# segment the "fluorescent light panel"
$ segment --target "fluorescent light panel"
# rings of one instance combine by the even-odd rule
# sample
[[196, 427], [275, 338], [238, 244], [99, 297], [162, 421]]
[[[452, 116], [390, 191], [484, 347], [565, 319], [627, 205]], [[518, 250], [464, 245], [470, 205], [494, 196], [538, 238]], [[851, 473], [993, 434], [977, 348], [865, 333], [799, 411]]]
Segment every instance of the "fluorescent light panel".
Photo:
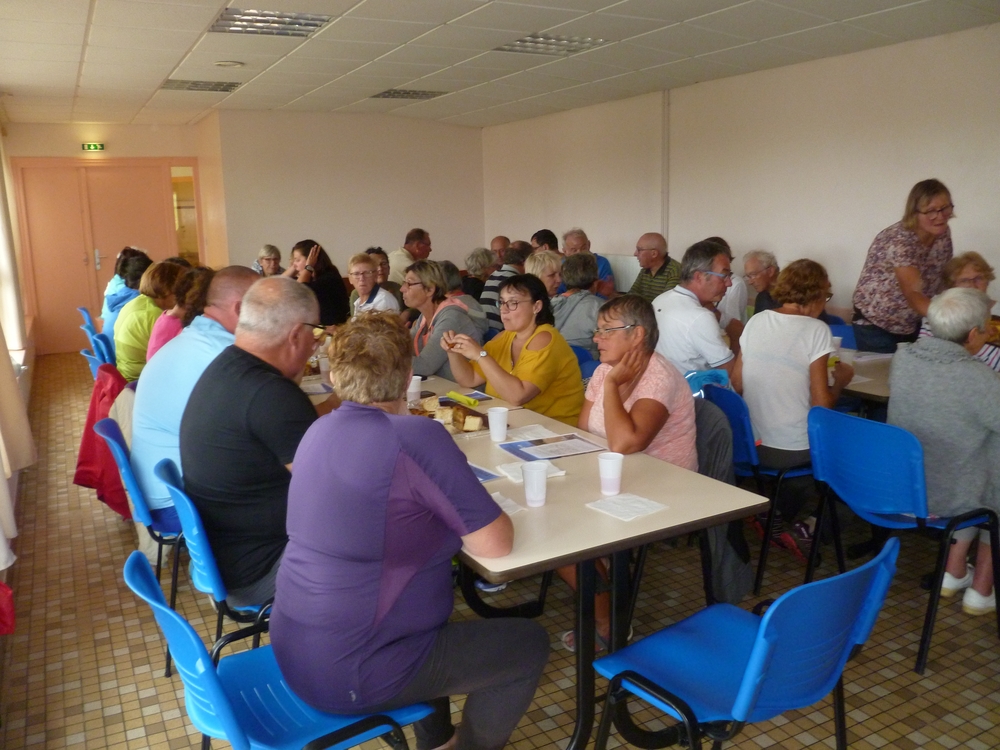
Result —
[[168, 79], [160, 88], [164, 90], [175, 90], [209, 92], [231, 92], [236, 90], [242, 83], [236, 82], [197, 81], [172, 79]]
[[604, 45], [608, 41], [598, 38], [553, 36], [542, 33], [534, 33], [508, 44], [495, 48], [495, 51], [553, 56], [566, 56]]
[[302, 37], [308, 37], [321, 28], [331, 20], [332, 16], [327, 15], [296, 13], [288, 13], [262, 10], [226, 8], [209, 30], [209, 32]]
[[396, 99], [427, 100], [443, 95], [448, 92], [399, 89], [389, 89], [369, 97], [373, 99]]

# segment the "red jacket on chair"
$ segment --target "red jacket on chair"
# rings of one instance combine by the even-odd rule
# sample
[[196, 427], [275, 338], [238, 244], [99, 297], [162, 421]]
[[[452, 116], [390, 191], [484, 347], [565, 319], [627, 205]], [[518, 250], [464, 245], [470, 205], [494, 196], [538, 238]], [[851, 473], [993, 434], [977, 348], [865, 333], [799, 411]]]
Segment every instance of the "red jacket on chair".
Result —
[[99, 420], [107, 417], [115, 400], [126, 385], [126, 380], [113, 365], [103, 364], [99, 367], [88, 411], [80, 446], [74, 484], [95, 489], [99, 499], [126, 519], [132, 518], [127, 498], [115, 460], [104, 440], [93, 431], [93, 425]]

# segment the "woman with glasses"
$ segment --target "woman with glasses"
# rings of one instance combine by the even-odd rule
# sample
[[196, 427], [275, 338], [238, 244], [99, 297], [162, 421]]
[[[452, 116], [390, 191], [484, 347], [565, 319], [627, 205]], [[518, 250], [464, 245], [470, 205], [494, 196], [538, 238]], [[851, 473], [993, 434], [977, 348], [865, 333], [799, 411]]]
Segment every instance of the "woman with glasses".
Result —
[[[843, 389], [853, 379], [853, 367], [840, 361], [831, 367], [830, 355], [836, 352], [829, 326], [817, 319], [832, 294], [827, 272], [821, 264], [805, 258], [793, 262], [781, 271], [771, 293], [779, 307], [756, 314], [750, 318], [741, 338], [741, 353], [736, 366], [741, 369], [743, 393], [759, 443], [757, 449], [761, 464], [780, 469], [806, 464], [810, 461], [807, 421], [809, 409], [814, 406], [833, 407]], [[810, 497], [811, 478], [804, 481], [788, 480], [782, 485], [784, 491], [777, 501], [781, 516], [793, 521]], [[798, 527], [801, 536], [808, 538], [808, 527]], [[831, 371], [834, 385], [828, 384]]]
[[363, 312], [378, 311], [388, 311], [399, 312], [400, 308], [394, 296], [377, 282], [378, 274], [376, 259], [371, 255], [364, 253], [360, 253], [351, 257], [348, 264], [349, 271], [348, 276], [356, 294], [352, 294], [352, 316]]
[[[599, 310], [596, 329], [592, 333], [602, 362], [588, 384], [578, 426], [582, 429], [607, 438], [609, 450], [626, 454], [644, 452], [654, 457], [692, 471], [698, 471], [694, 401], [690, 388], [680, 371], [655, 350], [659, 335], [653, 305], [638, 295], [627, 294], [605, 303]], [[606, 645], [610, 630], [610, 605], [608, 592], [595, 596], [595, 616], [598, 640]], [[575, 589], [575, 566], [567, 566], [556, 571]], [[561, 636], [564, 647], [572, 652], [575, 648], [575, 633], [568, 631]], [[568, 263], [579, 256], [571, 256]]]
[[942, 277], [943, 269], [954, 253], [948, 223], [954, 214], [954, 206], [948, 188], [935, 178], [918, 182], [909, 192], [902, 220], [878, 233], [870, 248], [853, 297], [853, 326], [859, 350], [888, 353], [893, 353], [898, 343], [916, 340], [921, 318], [926, 315], [930, 299], [943, 289]]
[[575, 354], [556, 328], [546, 288], [539, 278], [529, 274], [518, 274], [505, 279], [499, 284], [499, 308], [504, 331], [482, 346], [468, 335], [448, 332], [441, 338], [441, 345], [446, 351], [455, 380], [465, 387], [484, 386], [487, 394], [527, 408], [575, 427], [583, 404], [584, 392], [581, 372]]
[[424, 376], [436, 375], [450, 380], [454, 379], [448, 355], [441, 345], [442, 338], [447, 335], [461, 334], [471, 339], [478, 348], [482, 340], [480, 329], [470, 316], [468, 306], [458, 298], [447, 297], [448, 285], [443, 271], [436, 261], [419, 260], [406, 268], [402, 289], [405, 305], [419, 313], [411, 328], [413, 347], [413, 374]]

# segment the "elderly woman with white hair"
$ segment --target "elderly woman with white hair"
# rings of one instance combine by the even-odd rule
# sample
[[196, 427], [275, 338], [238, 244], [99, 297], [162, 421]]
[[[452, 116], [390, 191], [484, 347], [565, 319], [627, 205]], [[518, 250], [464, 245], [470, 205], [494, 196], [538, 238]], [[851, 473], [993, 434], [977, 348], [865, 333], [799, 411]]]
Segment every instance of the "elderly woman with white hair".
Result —
[[[934, 337], [924, 337], [909, 345], [901, 345], [892, 359], [888, 421], [909, 431], [918, 438], [924, 449], [928, 509], [931, 514], [948, 517], [984, 506], [1000, 511], [1000, 476], [995, 468], [1000, 465], [1000, 379], [986, 364], [974, 357], [987, 339], [991, 301], [978, 289], [952, 288], [933, 298], [926, 314]], [[975, 567], [965, 562], [976, 529], [968, 529], [955, 533], [942, 586], [942, 596], [951, 597], [964, 589], [963, 610], [970, 615], [987, 615], [996, 607], [988, 534], [981, 535]]]
[[562, 282], [562, 268], [563, 258], [557, 253], [549, 250], [545, 250], [533, 254], [525, 260], [525, 272], [539, 278], [545, 286], [550, 299], [555, 297]]
[[499, 266], [495, 254], [487, 248], [480, 247], [475, 249], [464, 258], [467, 274], [462, 280], [462, 291], [479, 302], [486, 281], [489, 277]]
[[281, 254], [280, 249], [271, 244], [265, 244], [258, 253], [257, 259], [251, 267], [256, 272], [264, 277], [279, 275], [284, 274], [285, 269], [281, 267]]

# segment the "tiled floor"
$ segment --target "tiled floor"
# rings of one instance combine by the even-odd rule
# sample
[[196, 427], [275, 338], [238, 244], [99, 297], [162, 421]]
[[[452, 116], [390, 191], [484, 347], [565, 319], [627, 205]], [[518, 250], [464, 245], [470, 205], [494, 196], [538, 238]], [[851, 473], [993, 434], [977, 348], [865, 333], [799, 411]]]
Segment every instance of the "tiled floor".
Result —
[[[184, 748], [197, 746], [200, 737], [186, 720], [179, 678], [164, 679], [161, 637], [145, 604], [140, 605], [121, 580], [122, 565], [133, 544], [133, 530], [96, 500], [94, 493], [70, 483], [92, 381], [80, 355], [54, 355], [38, 359], [30, 417], [39, 447], [39, 463], [25, 474], [18, 512], [21, 534], [14, 546], [19, 557], [10, 580], [16, 594], [18, 629], [7, 644], [0, 708], [0, 747]], [[869, 645], [846, 671], [849, 735], [852, 748], [992, 748], [1000, 746], [1000, 644], [992, 618], [967, 618], [954, 601], [942, 604], [928, 670], [923, 679], [911, 671], [926, 600], [917, 582], [933, 565], [934, 543], [909, 534], [904, 537], [899, 570]], [[684, 540], [676, 547], [657, 545], [650, 558], [637, 617], [637, 638], [696, 610], [702, 598], [698, 555]], [[515, 748], [564, 747], [572, 727], [574, 672], [570, 654], [554, 649], [534, 703], [511, 740]], [[833, 748], [830, 700], [746, 729], [731, 747]], [[764, 593], [772, 597], [801, 581], [802, 567], [787, 552], [776, 551], [771, 557]], [[563, 584], [555, 584], [542, 622], [554, 638], [570, 626], [572, 598]], [[214, 618], [204, 597], [195, 597], [183, 578], [178, 607], [208, 639]], [[530, 596], [538, 581], [515, 583], [503, 596]], [[455, 617], [474, 616], [461, 604]]]

